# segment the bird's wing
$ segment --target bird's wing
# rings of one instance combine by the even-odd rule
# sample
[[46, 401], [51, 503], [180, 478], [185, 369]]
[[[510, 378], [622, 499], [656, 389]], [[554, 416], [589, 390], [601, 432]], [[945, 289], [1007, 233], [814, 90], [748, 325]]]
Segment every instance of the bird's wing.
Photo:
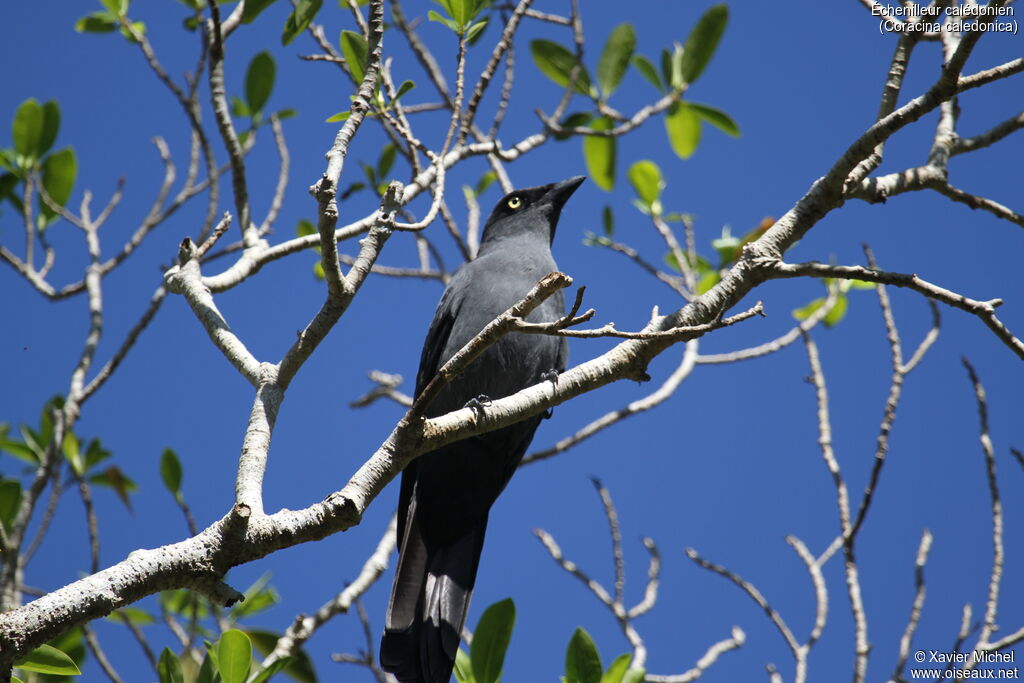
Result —
[[416, 381], [415, 396], [418, 396], [438, 371], [443, 362], [442, 354], [448, 342], [457, 313], [461, 297], [456, 289], [449, 286], [446, 290], [439, 303], [424, 342]]

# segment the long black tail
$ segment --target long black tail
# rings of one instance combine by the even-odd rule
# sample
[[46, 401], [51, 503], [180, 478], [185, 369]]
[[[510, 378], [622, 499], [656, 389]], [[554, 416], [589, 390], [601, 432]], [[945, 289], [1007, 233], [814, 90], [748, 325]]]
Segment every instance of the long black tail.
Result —
[[442, 546], [432, 546], [421, 532], [413, 503], [408, 512], [380, 652], [380, 662], [383, 669], [395, 675], [401, 683], [448, 683], [451, 677], [477, 571], [486, 528], [486, 517], [466, 534], [452, 543]]

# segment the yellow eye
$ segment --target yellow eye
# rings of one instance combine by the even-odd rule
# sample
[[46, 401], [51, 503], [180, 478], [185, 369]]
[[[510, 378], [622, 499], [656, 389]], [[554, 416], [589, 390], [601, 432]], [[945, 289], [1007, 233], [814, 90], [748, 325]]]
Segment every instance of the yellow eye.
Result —
[[507, 206], [511, 209], [518, 209], [522, 204], [522, 200], [517, 196], [512, 196], [507, 202]]

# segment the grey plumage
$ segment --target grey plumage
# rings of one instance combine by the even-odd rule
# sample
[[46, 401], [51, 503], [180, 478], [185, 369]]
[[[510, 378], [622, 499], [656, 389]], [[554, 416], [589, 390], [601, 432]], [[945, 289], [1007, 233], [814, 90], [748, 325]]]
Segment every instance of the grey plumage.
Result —
[[[417, 458], [403, 471], [398, 514], [399, 558], [380, 651], [381, 666], [404, 683], [448, 683], [476, 575], [490, 507], [506, 485], [532, 439], [541, 417], [537, 416], [504, 428], [454, 443]], [[512, 192], [498, 203], [485, 225], [478, 255], [454, 274], [440, 301], [423, 346], [416, 386], [417, 397], [440, 367], [491, 321], [520, 300], [545, 275], [557, 269], [550, 250], [562, 206], [585, 178], [577, 177], [559, 183]], [[429, 418], [458, 409], [480, 394], [497, 400], [542, 380], [544, 373], [564, 370], [567, 357], [565, 339], [551, 336], [511, 333], [496, 342], [439, 392], [425, 412]], [[527, 319], [534, 321], [552, 321], [564, 314], [564, 300], [561, 291], [541, 304]]]

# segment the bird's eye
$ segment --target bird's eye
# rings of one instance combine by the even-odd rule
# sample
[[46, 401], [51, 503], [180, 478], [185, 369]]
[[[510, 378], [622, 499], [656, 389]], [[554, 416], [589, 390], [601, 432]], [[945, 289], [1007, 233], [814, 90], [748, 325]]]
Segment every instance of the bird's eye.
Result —
[[507, 201], [507, 205], [509, 208], [514, 210], [519, 208], [522, 204], [522, 200], [517, 196], [513, 196]]

